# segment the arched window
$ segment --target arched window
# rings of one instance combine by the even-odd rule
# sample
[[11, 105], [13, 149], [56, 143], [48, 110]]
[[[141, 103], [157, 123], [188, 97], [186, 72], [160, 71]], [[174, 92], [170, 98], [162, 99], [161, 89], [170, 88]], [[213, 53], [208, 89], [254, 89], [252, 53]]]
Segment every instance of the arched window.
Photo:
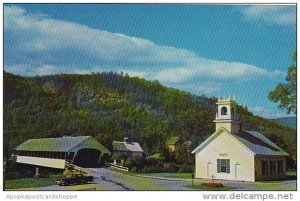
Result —
[[221, 115], [227, 115], [227, 108], [226, 107], [222, 107], [221, 110]]
[[234, 108], [231, 108], [231, 115], [234, 116], [236, 114], [234, 112]]

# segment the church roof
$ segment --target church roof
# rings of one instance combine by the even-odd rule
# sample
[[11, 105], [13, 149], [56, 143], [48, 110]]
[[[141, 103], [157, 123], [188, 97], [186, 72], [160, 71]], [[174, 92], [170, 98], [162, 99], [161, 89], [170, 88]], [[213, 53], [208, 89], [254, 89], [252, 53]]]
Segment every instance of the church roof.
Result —
[[242, 130], [237, 134], [229, 133], [226, 129], [222, 128], [216, 132], [209, 137], [209, 138], [199, 145], [196, 149], [191, 152], [195, 153], [200, 149], [205, 147], [209, 144], [215, 139], [222, 133], [224, 132], [224, 130], [228, 132], [231, 136], [237, 140], [251, 151], [253, 154], [258, 155], [265, 155], [284, 156], [288, 156], [289, 154], [283, 150], [278, 146], [262, 134], [260, 132], [254, 131], [246, 131]]
[[233, 134], [231, 135], [235, 138], [257, 155], [269, 155], [284, 156], [288, 156], [289, 154], [282, 149], [258, 131], [243, 131], [243, 130], [238, 133], [240, 134]]

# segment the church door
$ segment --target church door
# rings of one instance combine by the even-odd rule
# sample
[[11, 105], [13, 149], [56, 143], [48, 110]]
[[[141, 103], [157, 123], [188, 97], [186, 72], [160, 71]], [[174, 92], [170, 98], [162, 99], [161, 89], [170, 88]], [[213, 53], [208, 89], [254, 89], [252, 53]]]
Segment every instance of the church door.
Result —
[[235, 180], [241, 180], [239, 179], [240, 175], [240, 164], [237, 162], [235, 165]]
[[212, 177], [213, 174], [212, 169], [212, 163], [208, 162], [207, 167], [207, 171], [208, 177]]

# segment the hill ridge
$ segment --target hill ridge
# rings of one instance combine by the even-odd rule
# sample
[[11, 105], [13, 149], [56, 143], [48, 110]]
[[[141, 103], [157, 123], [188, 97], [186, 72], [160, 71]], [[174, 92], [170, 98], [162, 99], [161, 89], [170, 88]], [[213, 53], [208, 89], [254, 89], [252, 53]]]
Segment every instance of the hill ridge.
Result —
[[[111, 141], [119, 140], [126, 136], [132, 140], [140, 142], [141, 146], [149, 155], [164, 151], [166, 142], [170, 136], [178, 136], [184, 140], [192, 141], [192, 147], [196, 147], [204, 140], [214, 132], [215, 127], [214, 123], [216, 98], [211, 98], [203, 96], [196, 96], [189, 93], [161, 85], [158, 81], [149, 81], [136, 77], [131, 77], [126, 74], [110, 72], [86, 74], [82, 75], [74, 74], [66, 74], [30, 77], [23, 77], [4, 72], [4, 130], [5, 150], [9, 150], [13, 147], [30, 138], [45, 137], [58, 137], [62, 135], [92, 135], [109, 149], [112, 149]], [[296, 130], [291, 128], [279, 125], [269, 120], [254, 115], [241, 105], [237, 107], [243, 129], [260, 131], [290, 154], [292, 158], [296, 159]]]

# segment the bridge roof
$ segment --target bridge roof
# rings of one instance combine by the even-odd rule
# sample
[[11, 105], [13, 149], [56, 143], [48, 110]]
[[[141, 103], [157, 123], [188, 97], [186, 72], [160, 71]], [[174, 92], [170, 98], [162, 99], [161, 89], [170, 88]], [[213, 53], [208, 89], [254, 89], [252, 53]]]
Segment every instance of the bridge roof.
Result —
[[54, 138], [29, 139], [15, 148], [14, 149], [14, 150], [21, 151], [38, 151], [59, 152], [70, 152], [86, 148], [95, 149], [99, 150], [102, 154], [105, 153], [110, 154], [110, 152], [100, 143], [91, 136], [80, 136], [74, 137], [64, 136], [66, 137]]

